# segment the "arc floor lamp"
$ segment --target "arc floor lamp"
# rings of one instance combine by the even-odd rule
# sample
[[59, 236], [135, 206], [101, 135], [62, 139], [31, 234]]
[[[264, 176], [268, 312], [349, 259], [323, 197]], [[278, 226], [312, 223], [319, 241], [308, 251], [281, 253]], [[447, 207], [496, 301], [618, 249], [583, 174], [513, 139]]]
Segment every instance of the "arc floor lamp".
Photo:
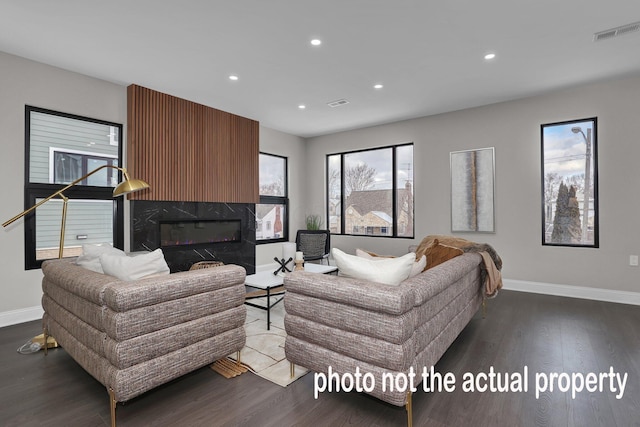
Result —
[[66, 217], [68, 198], [64, 194], [65, 191], [81, 182], [90, 176], [103, 169], [108, 168], [115, 169], [122, 172], [123, 176], [123, 181], [113, 190], [113, 198], [130, 193], [146, 189], [150, 187], [146, 182], [138, 179], [131, 179], [125, 168], [111, 165], [103, 165], [99, 167], [72, 182], [63, 188], [55, 192], [31, 207], [3, 223], [2, 226], [6, 227], [50, 200], [56, 197], [60, 197], [63, 201], [63, 205], [59, 248], [58, 259], [63, 257]]

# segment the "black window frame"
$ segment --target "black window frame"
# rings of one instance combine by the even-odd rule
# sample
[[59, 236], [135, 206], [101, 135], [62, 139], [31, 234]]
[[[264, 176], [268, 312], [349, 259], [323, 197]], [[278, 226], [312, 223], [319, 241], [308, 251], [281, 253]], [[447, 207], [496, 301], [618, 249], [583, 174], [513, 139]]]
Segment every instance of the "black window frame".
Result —
[[[541, 148], [541, 216], [542, 227], [541, 232], [541, 246], [558, 247], [599, 248], [599, 202], [598, 147], [599, 143], [598, 136], [598, 116], [569, 120], [564, 121], [544, 124], [540, 124]], [[592, 164], [589, 166], [592, 170], [593, 180], [590, 185], [593, 189], [593, 207], [594, 211], [593, 220], [593, 243], [564, 243], [547, 241], [548, 226], [553, 224], [553, 218], [550, 224], [547, 223], [547, 203], [545, 191], [547, 168], [544, 167], [547, 160], [545, 153], [545, 129], [560, 126], [567, 126], [584, 123], [587, 122], [592, 122], [592, 133], [589, 141], [582, 130], [580, 130], [584, 139], [586, 144], [590, 145]], [[586, 197], [590, 209], [590, 197], [583, 194], [583, 204]], [[580, 219], [582, 224], [583, 209]]]
[[283, 236], [279, 238], [265, 239], [256, 239], [256, 245], [284, 242], [289, 242], [289, 221], [290, 215], [289, 208], [288, 185], [288, 177], [289, 173], [288, 162], [288, 157], [284, 156], [260, 151], [259, 154], [279, 158], [284, 160], [284, 184], [283, 182], [284, 190], [284, 196], [275, 196], [259, 195], [259, 204], [284, 205], [285, 209], [284, 218], [282, 219], [283, 225]]
[[[329, 210], [330, 202], [330, 188], [329, 158], [335, 156], [340, 156], [340, 232], [331, 232], [331, 234], [336, 235], [379, 238], [396, 239], [415, 239], [415, 179], [412, 179], [413, 200], [412, 207], [412, 223], [413, 236], [408, 236], [398, 235], [398, 217], [397, 194], [399, 189], [397, 179], [398, 164], [396, 150], [401, 147], [411, 146], [415, 146], [413, 142], [404, 143], [363, 149], [341, 152], [327, 154], [325, 158], [325, 175], [326, 213], [325, 218], [328, 229], [330, 222], [330, 214]], [[346, 204], [344, 171], [345, 173], [345, 155], [370, 151], [384, 150], [391, 149], [392, 151], [392, 213], [393, 235], [376, 235], [366, 234], [357, 234], [345, 232]]]
[[[36, 203], [36, 199], [44, 198], [63, 188], [68, 184], [30, 183], [30, 165], [31, 113], [35, 112], [111, 126], [118, 128], [120, 140], [118, 146], [118, 165], [122, 168], [123, 148], [122, 140], [123, 136], [123, 125], [108, 121], [26, 105], [25, 110], [25, 165], [24, 210], [28, 209]], [[108, 200], [113, 201], [113, 246], [120, 249], [124, 250], [124, 197], [113, 198], [113, 187], [77, 185], [65, 191], [64, 195], [70, 199], [99, 200]], [[24, 216], [24, 246], [25, 270], [40, 269], [44, 260], [36, 260], [36, 221], [37, 209]], [[122, 182], [122, 173], [118, 171], [118, 182]]]

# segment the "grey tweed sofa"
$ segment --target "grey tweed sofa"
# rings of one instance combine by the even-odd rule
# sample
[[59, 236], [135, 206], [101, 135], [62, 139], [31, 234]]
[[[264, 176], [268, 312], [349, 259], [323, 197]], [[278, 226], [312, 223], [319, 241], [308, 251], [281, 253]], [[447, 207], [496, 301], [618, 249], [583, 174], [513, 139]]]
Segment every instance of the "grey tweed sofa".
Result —
[[408, 374], [412, 366], [416, 374], [416, 388], [424, 367], [429, 369], [436, 363], [477, 311], [483, 301], [483, 292], [480, 254], [468, 253], [454, 258], [404, 281], [397, 286], [393, 286], [336, 276], [299, 272], [288, 275], [285, 281], [285, 326], [287, 334], [285, 345], [286, 358], [293, 364], [302, 366], [314, 371], [327, 374], [329, 370], [340, 375], [347, 373], [354, 374], [358, 367], [362, 376], [370, 372], [375, 377], [375, 387], [369, 394], [397, 406], [406, 406], [411, 424], [411, 394], [404, 391], [382, 391], [382, 373], [391, 374], [394, 378], [400, 373]]
[[127, 282], [77, 266], [72, 260], [51, 260], [43, 263], [43, 326], [45, 333], [55, 337], [62, 347], [89, 373], [107, 388], [110, 397], [112, 425], [115, 425], [115, 403], [129, 400], [153, 388], [240, 350], [245, 344], [244, 324], [246, 317], [244, 280], [246, 272], [242, 267], [232, 265], [177, 273]]

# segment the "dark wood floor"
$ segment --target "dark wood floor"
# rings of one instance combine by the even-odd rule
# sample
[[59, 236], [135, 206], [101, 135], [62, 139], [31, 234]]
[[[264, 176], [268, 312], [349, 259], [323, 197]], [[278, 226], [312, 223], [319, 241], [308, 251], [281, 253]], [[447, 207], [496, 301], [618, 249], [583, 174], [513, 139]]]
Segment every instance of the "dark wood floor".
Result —
[[[489, 301], [487, 318], [475, 317], [435, 367], [441, 373], [452, 372], [456, 377], [456, 390], [451, 393], [425, 393], [420, 391], [414, 395], [414, 426], [640, 426], [640, 307], [635, 306], [504, 291], [494, 300]], [[226, 379], [206, 367], [117, 407], [118, 426], [355, 426], [406, 426], [405, 409], [388, 405], [368, 396], [355, 393], [324, 393], [316, 401], [313, 396], [314, 379], [312, 372], [285, 389], [250, 373], [231, 379]], [[40, 333], [40, 322], [31, 322], [0, 329], [0, 426], [106, 426], [109, 422], [108, 398], [105, 389], [82, 369], [61, 349], [52, 350], [46, 358], [42, 353], [21, 356], [15, 350], [30, 338]], [[611, 365], [616, 372], [629, 373], [624, 397], [618, 400], [608, 389], [604, 392], [580, 392], [574, 400], [568, 392], [545, 392], [535, 399], [535, 373], [609, 372]], [[529, 391], [525, 393], [466, 393], [461, 390], [463, 373], [488, 372], [492, 365], [496, 372], [522, 372], [525, 365], [529, 368]]]

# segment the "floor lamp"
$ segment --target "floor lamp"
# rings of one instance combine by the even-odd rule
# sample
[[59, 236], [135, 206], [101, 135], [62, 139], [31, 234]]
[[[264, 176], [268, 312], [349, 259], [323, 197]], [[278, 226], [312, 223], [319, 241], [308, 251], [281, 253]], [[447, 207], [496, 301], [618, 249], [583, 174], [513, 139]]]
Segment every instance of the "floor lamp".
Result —
[[63, 206], [59, 247], [58, 258], [63, 258], [65, 227], [68, 198], [63, 193], [70, 188], [76, 185], [84, 180], [88, 177], [105, 168], [111, 168], [122, 172], [124, 180], [113, 190], [113, 197], [116, 197], [148, 188], [150, 187], [146, 182], [136, 179], [131, 179], [125, 168], [109, 165], [104, 165], [97, 168], [72, 182], [63, 188], [55, 192], [28, 209], [10, 219], [2, 224], [3, 227], [6, 227], [20, 218], [24, 216], [55, 197], [60, 197], [63, 201]]

